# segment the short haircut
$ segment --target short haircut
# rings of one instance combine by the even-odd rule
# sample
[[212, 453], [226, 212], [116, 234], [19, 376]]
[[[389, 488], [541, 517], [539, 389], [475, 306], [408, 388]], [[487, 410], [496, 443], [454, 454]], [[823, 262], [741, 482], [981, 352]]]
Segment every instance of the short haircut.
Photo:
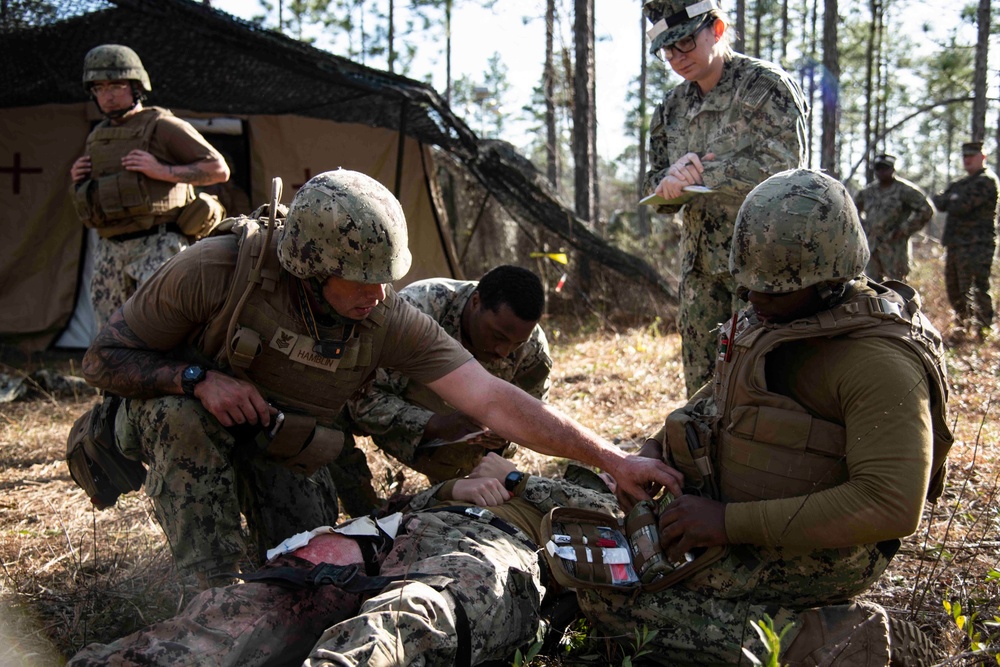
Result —
[[540, 320], [545, 306], [545, 294], [539, 277], [531, 271], [514, 265], [501, 265], [489, 271], [481, 278], [475, 291], [479, 293], [482, 306], [496, 313], [503, 304], [507, 304], [519, 319], [528, 322]]

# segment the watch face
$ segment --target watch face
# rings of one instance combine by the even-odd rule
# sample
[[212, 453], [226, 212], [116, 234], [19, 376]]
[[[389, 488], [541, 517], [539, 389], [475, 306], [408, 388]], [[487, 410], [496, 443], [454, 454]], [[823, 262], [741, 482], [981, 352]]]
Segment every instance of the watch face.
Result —
[[183, 380], [197, 382], [205, 375], [205, 371], [201, 366], [193, 365], [187, 367], [183, 372]]

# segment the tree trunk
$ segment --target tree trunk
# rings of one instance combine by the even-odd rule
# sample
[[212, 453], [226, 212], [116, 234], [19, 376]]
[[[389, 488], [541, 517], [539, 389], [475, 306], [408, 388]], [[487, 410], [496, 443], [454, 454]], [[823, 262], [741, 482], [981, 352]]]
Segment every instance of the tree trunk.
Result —
[[736, 14], [735, 18], [736, 26], [736, 38], [733, 45], [734, 50], [741, 53], [745, 51], [746, 7], [746, 0], [737, 0], [736, 5]]
[[453, 0], [446, 0], [445, 5], [445, 22], [446, 44], [446, 81], [445, 98], [446, 102], [450, 107], [451, 99], [452, 77], [452, 64], [451, 60], [452, 54], [452, 37], [451, 24]]
[[809, 108], [807, 122], [807, 167], [812, 168], [814, 161], [813, 157], [814, 137], [814, 116], [816, 103], [817, 55], [817, 31], [819, 0], [812, 0], [811, 24], [809, 37], [810, 49], [810, 61], [812, 65], [809, 69], [809, 75], [808, 96]]
[[780, 65], [785, 66], [787, 59], [787, 50], [789, 38], [789, 0], [782, 0], [781, 33], [780, 56]]
[[546, 37], [545, 58], [543, 76], [543, 82], [545, 105], [546, 147], [545, 145], [547, 179], [554, 190], [558, 190], [559, 171], [558, 166], [557, 134], [555, 96], [554, 40], [555, 18], [555, 0], [547, 0], [545, 20]]
[[593, 127], [594, 123], [593, 76], [594, 65], [593, 54], [593, 0], [575, 0], [574, 34], [575, 42], [574, 95], [573, 115], [574, 123], [572, 140], [574, 160], [575, 208], [578, 217], [594, 223], [596, 217], [592, 149]]
[[877, 133], [873, 125], [873, 111], [872, 107], [875, 101], [874, 88], [874, 60], [877, 16], [878, 12], [878, 0], [870, 0], [869, 7], [871, 18], [867, 37], [866, 46], [865, 96], [864, 125], [865, 146], [872, 150], [867, 150], [864, 157], [865, 163], [864, 177], [866, 181], [870, 181], [872, 177], [871, 159], [874, 148], [873, 138]]
[[824, 0], [823, 47], [824, 80], [821, 87], [823, 100], [820, 168], [834, 178], [838, 178], [839, 170], [837, 159], [837, 132], [839, 109], [839, 75], [840, 71], [837, 39], [838, 33], [837, 29], [839, 20], [837, 0]]
[[[638, 146], [638, 156], [639, 160], [636, 191], [639, 199], [644, 196], [643, 185], [645, 178], [647, 155], [647, 75], [648, 59], [647, 52], [648, 44], [644, 17], [640, 16], [639, 20], [641, 52], [640, 57], [639, 95], [638, 114], [639, 119]], [[640, 238], [647, 238], [651, 233], [649, 207], [644, 205], [637, 205], [637, 233]]]
[[388, 32], [387, 36], [388, 46], [388, 61], [387, 68], [390, 73], [394, 72], [395, 51], [394, 48], [394, 0], [389, 0], [388, 9]]
[[991, 15], [990, 6], [990, 0], [979, 0], [977, 12], [978, 36], [976, 51], [974, 77], [974, 98], [971, 125], [971, 140], [976, 141], [981, 141], [985, 139], [987, 96], [987, 83], [988, 47]]

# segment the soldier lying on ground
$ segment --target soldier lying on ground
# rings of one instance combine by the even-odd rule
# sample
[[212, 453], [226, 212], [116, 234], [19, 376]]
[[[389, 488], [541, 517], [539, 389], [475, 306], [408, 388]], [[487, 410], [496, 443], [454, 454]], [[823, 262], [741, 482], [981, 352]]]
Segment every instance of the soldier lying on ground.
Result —
[[[556, 506], [573, 506], [615, 512], [618, 504], [608, 490], [596, 491], [566, 481], [520, 475], [509, 461], [491, 452], [469, 478], [440, 483], [413, 498], [401, 518], [396, 538], [355, 539], [336, 533], [320, 533], [306, 545], [274, 559], [259, 573], [260, 579], [203, 592], [179, 615], [107, 645], [91, 644], [73, 658], [69, 665], [218, 665], [263, 666], [291, 664], [324, 665], [406, 665], [421, 657], [426, 665], [468, 665], [505, 657], [536, 635], [540, 601], [545, 592], [536, 545], [544, 542], [540, 534], [541, 514]], [[291, 588], [321, 562], [358, 566], [361, 570], [349, 580]], [[380, 520], [381, 525], [391, 527], [392, 520]]]

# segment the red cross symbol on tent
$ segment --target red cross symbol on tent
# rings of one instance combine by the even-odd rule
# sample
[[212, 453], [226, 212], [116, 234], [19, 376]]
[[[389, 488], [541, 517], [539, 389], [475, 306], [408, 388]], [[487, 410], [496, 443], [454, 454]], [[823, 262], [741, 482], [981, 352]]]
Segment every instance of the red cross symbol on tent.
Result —
[[34, 168], [22, 167], [21, 162], [21, 152], [15, 152], [13, 158], [13, 166], [9, 167], [0, 167], [0, 173], [7, 173], [12, 174], [13, 180], [13, 194], [20, 194], [21, 174], [33, 174], [42, 173], [42, 168]]

